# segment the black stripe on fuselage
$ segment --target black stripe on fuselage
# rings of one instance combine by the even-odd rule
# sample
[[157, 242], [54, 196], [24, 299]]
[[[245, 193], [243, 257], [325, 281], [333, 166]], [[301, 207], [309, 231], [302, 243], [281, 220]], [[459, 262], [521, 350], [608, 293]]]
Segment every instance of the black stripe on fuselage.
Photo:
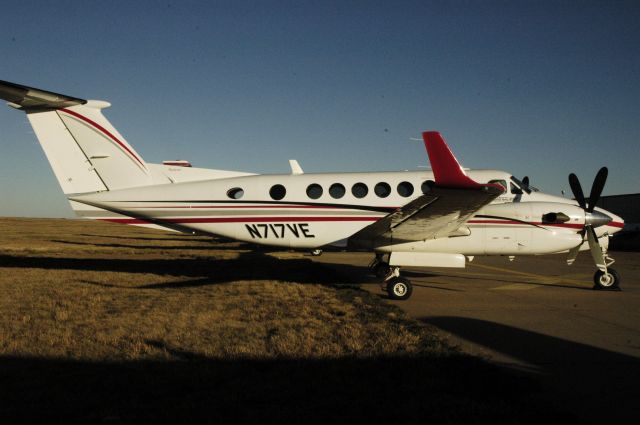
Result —
[[306, 202], [280, 201], [250, 201], [226, 200], [222, 201], [218, 200], [175, 200], [171, 201], [163, 200], [149, 200], [141, 201], [109, 201], [111, 202], [134, 203], [194, 203], [229, 204], [255, 204], [278, 205], [293, 205], [310, 206], [325, 207], [341, 209], [354, 209], [385, 213], [389, 213], [398, 209], [400, 207], [379, 207], [363, 205], [345, 204], [320, 203]]

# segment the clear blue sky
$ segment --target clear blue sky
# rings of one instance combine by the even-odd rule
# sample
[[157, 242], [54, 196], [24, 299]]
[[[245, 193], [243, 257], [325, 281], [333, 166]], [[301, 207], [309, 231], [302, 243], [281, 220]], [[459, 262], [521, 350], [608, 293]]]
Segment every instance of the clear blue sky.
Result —
[[[288, 158], [297, 158], [306, 172], [416, 169], [429, 164], [422, 143], [409, 141], [428, 128], [441, 131], [465, 167], [505, 169], [519, 176], [530, 175], [534, 184], [553, 194], [568, 189], [567, 173], [576, 172], [588, 191], [599, 166], [611, 168], [605, 194], [640, 193], [640, 2], [528, 1], [431, 2], [427, 1], [237, 1], [55, 1], [3, 1], [0, 33], [0, 79], [85, 98], [108, 100], [114, 105], [104, 113], [148, 162], [176, 159], [189, 159], [195, 166], [271, 173], [288, 171]], [[0, 216], [73, 216], [24, 114], [3, 107], [0, 111]]]

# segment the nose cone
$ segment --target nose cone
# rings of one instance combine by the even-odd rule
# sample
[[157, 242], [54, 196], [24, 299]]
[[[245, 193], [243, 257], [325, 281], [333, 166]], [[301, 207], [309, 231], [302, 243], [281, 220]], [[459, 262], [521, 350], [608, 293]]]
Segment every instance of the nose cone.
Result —
[[610, 215], [603, 212], [594, 210], [592, 213], [587, 212], [585, 216], [585, 224], [593, 225], [593, 228], [606, 225], [614, 220]]
[[623, 218], [612, 213], [607, 211], [606, 214], [610, 216], [612, 221], [607, 224], [607, 226], [610, 234], [612, 234], [622, 230], [624, 227], [625, 223]]
[[595, 227], [603, 226], [597, 230], [598, 236], [601, 233], [607, 233], [611, 235], [622, 230], [624, 226], [624, 219], [611, 212], [598, 208], [591, 213], [585, 213], [585, 224], [591, 224]]

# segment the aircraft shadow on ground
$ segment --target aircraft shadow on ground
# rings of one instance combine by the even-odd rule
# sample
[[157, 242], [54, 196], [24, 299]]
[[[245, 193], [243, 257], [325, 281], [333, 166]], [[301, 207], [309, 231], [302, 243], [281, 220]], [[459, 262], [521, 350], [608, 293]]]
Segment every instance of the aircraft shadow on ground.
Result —
[[[508, 275], [507, 277], [497, 274], [489, 276], [485, 275], [481, 276], [473, 275], [466, 273], [465, 274], [441, 272], [437, 273], [413, 270], [402, 271], [402, 275], [411, 278], [447, 277], [453, 282], [461, 280], [472, 281], [479, 281], [483, 282], [490, 281], [494, 283], [515, 284], [523, 284], [535, 286], [562, 288], [584, 291], [593, 291], [590, 280], [585, 280], [585, 284], [590, 286], [579, 286], [579, 284], [566, 284], [562, 283], [562, 276], [551, 276], [529, 277], [525, 278], [513, 275]], [[464, 289], [445, 288], [440, 285], [449, 284], [438, 280], [438, 282], [432, 282], [428, 285], [423, 282], [413, 282], [414, 286], [425, 287], [436, 289], [455, 291], [464, 291]], [[551, 279], [557, 279], [557, 282]]]
[[[578, 286], [578, 284], [565, 284], [558, 282], [550, 281], [555, 276], [542, 277], [546, 280], [542, 283], [539, 278], [522, 278], [511, 275], [507, 277], [499, 277], [473, 276], [467, 275], [463, 276], [459, 275], [451, 276], [452, 279], [476, 281], [490, 281], [496, 284], [522, 284], [534, 286], [549, 287], [562, 288], [583, 291], [591, 291], [593, 290], [592, 286]], [[589, 281], [585, 279], [585, 284], [590, 285]], [[563, 279], [560, 277], [555, 277], [560, 281]]]
[[[359, 283], [359, 278], [363, 273], [362, 268], [348, 265], [341, 265], [337, 267], [328, 267], [305, 258], [279, 259], [261, 252], [241, 252], [238, 258], [230, 259], [194, 258], [151, 259], [135, 258], [76, 258], [42, 257], [11, 255], [0, 255], [0, 267], [15, 268], [58, 269], [88, 271], [92, 272], [101, 271], [151, 274], [193, 278], [184, 281], [151, 283], [139, 286], [140, 289], [184, 288], [247, 280], [275, 280], [311, 284], [339, 285], [344, 284], [351, 285]], [[355, 277], [352, 281], [350, 275]]]
[[530, 365], [537, 370], [548, 388], [552, 388], [561, 401], [570, 401], [581, 406], [581, 416], [595, 422], [597, 418], [614, 424], [632, 417], [637, 418], [639, 411], [637, 401], [640, 396], [638, 385], [640, 378], [640, 359], [634, 357], [588, 345], [546, 335], [489, 321], [469, 318], [446, 317], [425, 317], [419, 320], [436, 327], [461, 338]]
[[[247, 280], [274, 280], [307, 284], [320, 284], [336, 286], [381, 283], [381, 279], [370, 274], [366, 268], [347, 264], [320, 263], [307, 258], [277, 258], [267, 254], [273, 250], [259, 249], [240, 252], [238, 257], [233, 259], [220, 259], [200, 257], [160, 259], [136, 258], [134, 254], [129, 258], [86, 258], [25, 256], [12, 254], [0, 255], [0, 267], [70, 270], [102, 271], [151, 274], [166, 276], [178, 276], [192, 278], [176, 282], [154, 282], [136, 287], [142, 289], [185, 288]], [[162, 249], [201, 250], [210, 250], [212, 247], [190, 247], [138, 246], [132, 245], [87, 243], [86, 245], [149, 249], [154, 248]], [[460, 289], [446, 287], [439, 283], [413, 282], [416, 286], [448, 291], [460, 291]], [[427, 278], [441, 275], [413, 270], [404, 274], [413, 278]], [[87, 284], [106, 287], [121, 287], [122, 285], [82, 280]], [[544, 286], [564, 286], [549, 283]], [[521, 283], [536, 284], [535, 282], [524, 281]], [[504, 280], [509, 283], [519, 282], [512, 280]], [[588, 289], [579, 287], [569, 287], [573, 289]], [[223, 250], [220, 246], [216, 246], [215, 250]], [[66, 242], [64, 243], [85, 244], [78, 242]], [[237, 251], [238, 247], [228, 248]]]
[[93, 362], [51, 359], [0, 357], [1, 387], [0, 422], [13, 424], [30, 423], [66, 424], [107, 423], [209, 423], [222, 424], [245, 423], [315, 424], [342, 423], [399, 424], [403, 423], [498, 424], [504, 423], [547, 424], [573, 423], [573, 417], [549, 407], [546, 397], [532, 380], [504, 373], [497, 368], [474, 358], [462, 356], [444, 357], [395, 357], [368, 359], [347, 358], [318, 360], [298, 359], [261, 360], [249, 359], [219, 360], [166, 347], [159, 341], [146, 341], [173, 354], [177, 360], [166, 361]]
[[182, 236], [166, 237], [140, 236], [134, 237], [135, 236], [126, 235], [122, 236], [118, 235], [114, 235], [84, 234], [78, 234], [75, 236], [104, 239], [113, 239], [136, 240], [161, 241], [165, 242], [168, 241], [175, 242], [173, 241], [184, 242], [198, 242], [202, 243], [209, 242], [219, 242], [219, 239], [207, 238], [209, 239], [205, 240], [199, 238], [195, 238], [191, 235], [186, 234]]
[[188, 245], [188, 244], [176, 246], [166, 245], [147, 245], [131, 244], [111, 243], [81, 242], [75, 241], [55, 240], [55, 239], [50, 242], [52, 242], [70, 245], [83, 246], [90, 246], [106, 248], [121, 248], [147, 250], [205, 250], [209, 251], [213, 249], [218, 250], [229, 250], [250, 249], [250, 246], [231, 246], [229, 247], [217, 244], [213, 246], [213, 243], [204, 246], [205, 241], [193, 241], [183, 240], [180, 242], [199, 242], [201, 245]]

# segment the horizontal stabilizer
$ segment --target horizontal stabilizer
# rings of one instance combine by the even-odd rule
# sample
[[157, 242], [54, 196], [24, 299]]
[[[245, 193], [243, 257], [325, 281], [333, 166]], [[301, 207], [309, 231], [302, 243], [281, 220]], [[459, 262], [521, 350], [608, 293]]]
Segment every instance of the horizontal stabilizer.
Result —
[[72, 97], [52, 92], [37, 89], [0, 80], [0, 97], [10, 103], [13, 107], [27, 111], [42, 111], [59, 109], [73, 106], [86, 104], [87, 100]]

